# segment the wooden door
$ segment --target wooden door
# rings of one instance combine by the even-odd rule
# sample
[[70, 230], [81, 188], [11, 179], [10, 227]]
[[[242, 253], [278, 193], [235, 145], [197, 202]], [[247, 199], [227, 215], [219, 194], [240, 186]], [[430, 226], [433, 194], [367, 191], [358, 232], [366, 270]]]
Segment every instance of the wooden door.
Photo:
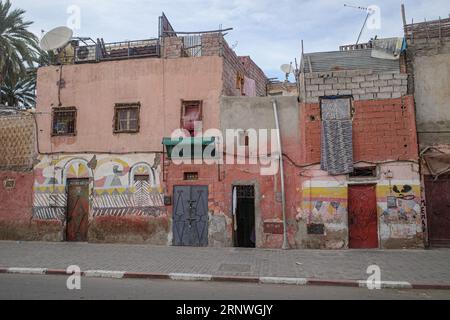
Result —
[[349, 185], [348, 204], [349, 234], [349, 247], [356, 249], [365, 249], [378, 248], [378, 231], [376, 193], [376, 185]]
[[67, 213], [66, 240], [69, 241], [77, 241], [82, 242], [87, 241], [89, 212], [89, 179], [69, 179], [68, 182]]
[[428, 230], [428, 235], [430, 246], [435, 247], [450, 247], [450, 175], [448, 175], [439, 177], [436, 181], [432, 176], [425, 176], [426, 207]]

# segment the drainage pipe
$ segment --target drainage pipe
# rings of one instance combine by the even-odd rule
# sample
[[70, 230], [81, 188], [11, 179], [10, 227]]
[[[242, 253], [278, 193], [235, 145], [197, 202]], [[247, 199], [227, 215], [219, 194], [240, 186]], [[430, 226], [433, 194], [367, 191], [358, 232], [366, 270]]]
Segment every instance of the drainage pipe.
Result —
[[275, 99], [272, 100], [275, 121], [276, 127], [277, 136], [277, 140], [279, 148], [278, 152], [280, 169], [281, 183], [282, 208], [283, 228], [283, 242], [282, 249], [286, 250], [289, 249], [289, 246], [287, 234], [286, 208], [285, 188], [284, 173], [284, 169], [283, 156], [281, 140], [280, 125], [279, 121], [277, 103]]

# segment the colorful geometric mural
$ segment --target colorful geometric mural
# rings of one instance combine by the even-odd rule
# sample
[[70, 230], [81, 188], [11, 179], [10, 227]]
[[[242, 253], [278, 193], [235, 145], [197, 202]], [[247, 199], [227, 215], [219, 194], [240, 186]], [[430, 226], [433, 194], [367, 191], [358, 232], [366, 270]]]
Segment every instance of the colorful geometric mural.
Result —
[[[151, 154], [134, 155], [117, 157], [107, 155], [57, 156], [41, 156], [39, 164], [35, 168], [34, 201], [33, 211], [35, 219], [53, 219], [64, 220], [67, 204], [66, 187], [68, 179], [76, 179], [85, 178], [90, 179], [90, 207], [91, 217], [111, 215], [115, 216], [132, 215], [148, 215], [157, 216], [165, 213], [162, 190], [160, 183], [160, 176], [159, 155]], [[137, 175], [140, 179], [134, 179]]]
[[304, 180], [301, 190], [302, 196], [302, 206], [299, 211], [298, 218], [303, 220], [307, 225], [316, 224], [324, 224], [326, 235], [327, 230], [335, 230], [337, 227], [342, 230], [348, 230], [348, 186], [352, 184], [377, 184], [376, 193], [378, 211], [379, 235], [381, 240], [398, 239], [410, 239], [418, 237], [422, 234], [420, 183], [417, 165], [399, 163], [386, 166], [380, 165], [380, 171], [392, 174], [396, 178], [387, 178], [382, 175], [378, 178], [354, 181], [345, 176], [331, 177], [318, 170], [313, 169], [308, 172], [309, 178]]

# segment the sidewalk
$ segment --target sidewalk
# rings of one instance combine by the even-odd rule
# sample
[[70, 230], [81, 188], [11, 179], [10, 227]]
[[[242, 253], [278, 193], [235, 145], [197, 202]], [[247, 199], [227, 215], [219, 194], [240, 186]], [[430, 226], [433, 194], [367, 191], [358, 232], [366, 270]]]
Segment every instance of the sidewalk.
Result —
[[[171, 275], [171, 279], [180, 279], [186, 274], [197, 275], [198, 280], [225, 280], [229, 279], [260, 282], [277, 282], [270, 278], [290, 278], [277, 283], [292, 282], [294, 278], [299, 280], [295, 284], [306, 284], [301, 281], [309, 278], [309, 285], [318, 280], [317, 284], [337, 283], [340, 281], [357, 284], [357, 280], [366, 280], [368, 276], [366, 272], [368, 265], [378, 265], [381, 269], [382, 281], [406, 282], [418, 286], [447, 286], [450, 290], [450, 249], [428, 250], [395, 250], [387, 251], [350, 250], [346, 251], [290, 250], [286, 251], [278, 250], [221, 248], [160, 247], [144, 245], [26, 242], [6, 242], [0, 242], [0, 267], [5, 272], [6, 268], [42, 268], [56, 270], [64, 270], [71, 265], [78, 265], [82, 271], [95, 270], [126, 272], [130, 274], [149, 275]], [[269, 278], [264, 281], [260, 278]]]

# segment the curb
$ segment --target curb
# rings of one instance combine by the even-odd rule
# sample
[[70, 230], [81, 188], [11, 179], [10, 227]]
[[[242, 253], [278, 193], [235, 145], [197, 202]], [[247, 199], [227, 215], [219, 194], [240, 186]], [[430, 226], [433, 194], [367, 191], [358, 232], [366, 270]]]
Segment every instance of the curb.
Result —
[[[343, 287], [368, 288], [366, 280], [344, 280], [322, 279], [300, 278], [276, 277], [257, 277], [235, 276], [217, 276], [205, 274], [173, 273], [164, 274], [160, 273], [140, 273], [120, 271], [100, 270], [87, 270], [80, 273], [81, 276], [92, 278], [127, 279], [149, 279], [159, 280], [163, 279], [177, 281], [203, 281], [226, 282], [256, 283], [261, 284], [293, 285], [300, 286], [328, 286]], [[405, 289], [428, 290], [450, 290], [450, 284], [428, 284], [412, 283], [400, 281], [381, 281], [380, 285], [381, 289]], [[3, 268], [0, 268], [0, 274], [44, 275], [53, 275], [68, 276], [74, 274], [62, 269], [32, 268]]]

